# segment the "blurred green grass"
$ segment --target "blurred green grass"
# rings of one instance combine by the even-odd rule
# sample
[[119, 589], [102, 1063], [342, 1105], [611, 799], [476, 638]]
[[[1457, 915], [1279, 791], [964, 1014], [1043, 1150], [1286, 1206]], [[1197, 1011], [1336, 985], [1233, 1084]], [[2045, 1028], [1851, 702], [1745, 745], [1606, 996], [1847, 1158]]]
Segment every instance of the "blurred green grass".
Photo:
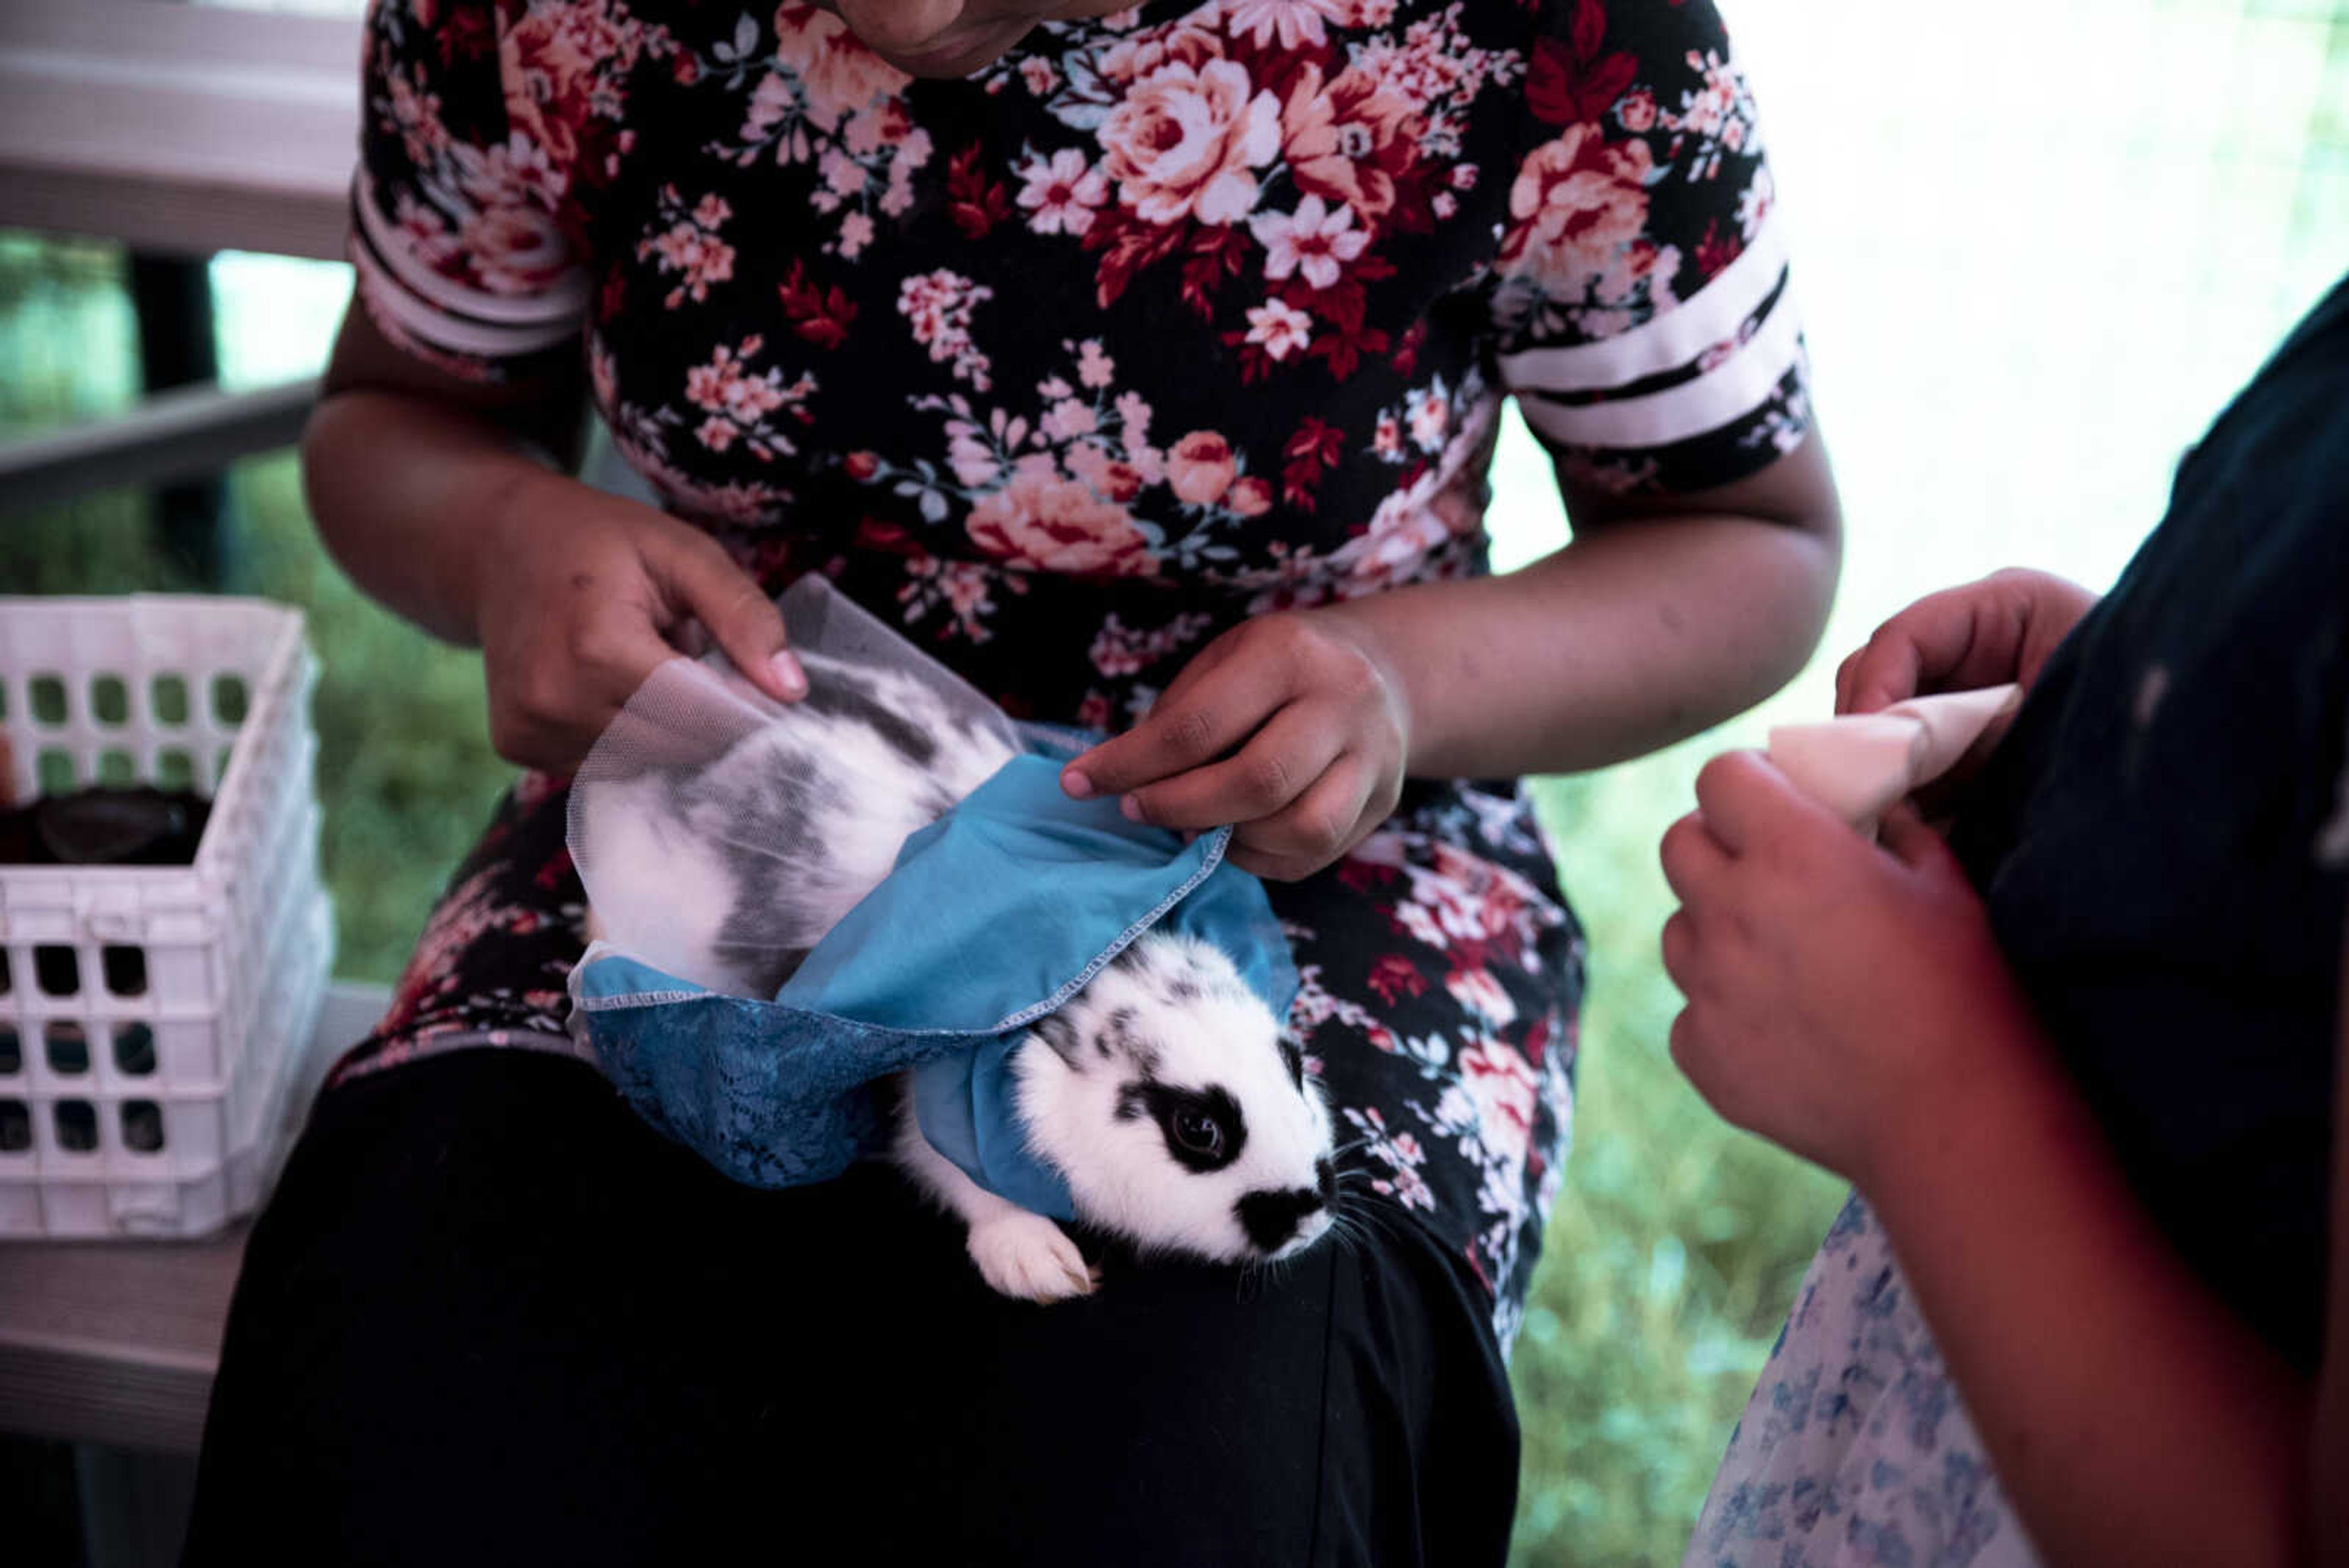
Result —
[[[1718, 1123], [1681, 1083], [1661, 1046], [1675, 1002], [1655, 956], [1655, 934], [1669, 906], [1651, 850], [1665, 824], [1685, 808], [1694, 769], [1713, 746], [1702, 741], [1620, 769], [1539, 786], [1595, 955], [1572, 1160], [1513, 1366], [1526, 1444], [1516, 1558], [1523, 1563], [1643, 1564], [1673, 1558], [1837, 1191], [1824, 1179]], [[397, 974], [423, 915], [512, 774], [488, 745], [475, 655], [438, 645], [357, 594], [320, 548], [308, 524], [291, 453], [240, 463], [230, 476], [238, 588], [304, 607], [324, 668], [316, 704], [326, 871], [336, 900], [344, 976], [385, 981]], [[0, 431], [102, 413], [132, 400], [135, 351], [118, 254], [107, 247], [0, 235]], [[0, 514], [0, 581], [12, 592], [184, 591], [191, 583], [150, 544], [143, 497], [113, 492], [38, 513]]]

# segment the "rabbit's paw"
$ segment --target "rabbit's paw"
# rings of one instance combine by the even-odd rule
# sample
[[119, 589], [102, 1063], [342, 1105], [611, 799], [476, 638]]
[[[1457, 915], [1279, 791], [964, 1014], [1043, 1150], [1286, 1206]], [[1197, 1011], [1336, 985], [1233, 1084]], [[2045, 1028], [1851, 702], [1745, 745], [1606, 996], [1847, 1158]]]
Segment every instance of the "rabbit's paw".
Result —
[[971, 1225], [968, 1240], [968, 1253], [989, 1285], [999, 1293], [1045, 1303], [1092, 1293], [1100, 1281], [1072, 1241], [1051, 1220], [1022, 1210], [989, 1217]]

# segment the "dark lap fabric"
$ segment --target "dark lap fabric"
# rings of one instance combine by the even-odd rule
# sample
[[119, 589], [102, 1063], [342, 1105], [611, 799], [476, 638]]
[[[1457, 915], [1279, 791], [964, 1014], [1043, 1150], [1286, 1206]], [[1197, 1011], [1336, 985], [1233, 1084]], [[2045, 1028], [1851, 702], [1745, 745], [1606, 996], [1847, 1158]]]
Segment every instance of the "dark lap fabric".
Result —
[[587, 1065], [533, 1053], [467, 1050], [364, 1079], [325, 1096], [251, 1242], [209, 1419], [187, 1563], [585, 1564], [710, 1561], [1084, 1564], [1479, 1564], [1503, 1562], [1514, 1500], [1517, 1435], [1483, 1294], [1464, 1261], [1383, 1200], [1357, 1205], [1354, 1233], [1268, 1275], [1126, 1259], [1090, 1240], [1107, 1278], [1094, 1299], [1045, 1308], [994, 1296], [966, 1261], [956, 1228], [877, 1165], [822, 1187], [769, 1193], [733, 1185], [641, 1124]]

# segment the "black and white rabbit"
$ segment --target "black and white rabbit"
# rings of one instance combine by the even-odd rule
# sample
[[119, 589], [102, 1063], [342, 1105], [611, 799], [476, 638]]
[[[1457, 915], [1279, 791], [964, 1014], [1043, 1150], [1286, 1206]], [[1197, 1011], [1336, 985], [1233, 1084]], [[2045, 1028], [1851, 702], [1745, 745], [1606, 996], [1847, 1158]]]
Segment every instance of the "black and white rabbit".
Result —
[[[890, 871], [905, 837], [944, 814], [1015, 754], [1008, 733], [956, 712], [922, 680], [802, 652], [810, 690], [788, 722], [761, 726], [689, 774], [655, 769], [583, 796], [574, 830], [595, 846], [590, 934], [621, 899], [658, 915], [612, 932], [648, 962], [702, 985], [738, 995], [772, 997], [818, 940]], [[1232, 1263], [1278, 1260], [1310, 1245], [1330, 1228], [1335, 1189], [1331, 1120], [1319, 1086], [1270, 1012], [1219, 950], [1184, 936], [1152, 932], [1135, 940], [1071, 1001], [1018, 1042], [1010, 1059], [1019, 1109], [1034, 1151], [1065, 1177], [1080, 1218], [1136, 1248]], [[1091, 1293], [1097, 1279], [1061, 1227], [978, 1186], [922, 1137], [903, 1081], [893, 1158], [924, 1191], [967, 1224], [968, 1253], [992, 1288], [1005, 1294], [1049, 1302]]]

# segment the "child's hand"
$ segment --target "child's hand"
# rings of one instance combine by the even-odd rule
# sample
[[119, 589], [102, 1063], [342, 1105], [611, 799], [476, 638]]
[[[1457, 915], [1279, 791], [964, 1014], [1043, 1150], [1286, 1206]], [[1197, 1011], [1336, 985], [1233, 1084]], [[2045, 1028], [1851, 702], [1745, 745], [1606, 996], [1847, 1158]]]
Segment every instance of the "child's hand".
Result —
[[1866, 1186], [1879, 1150], [1890, 1150], [1964, 1086], [1978, 1041], [2018, 1037], [1992, 1027], [2001, 1010], [2024, 1007], [1979, 901], [1949, 848], [1905, 806], [1885, 819], [1881, 849], [1805, 797], [1758, 753], [1730, 753], [1709, 763], [1697, 780], [1699, 809], [1668, 829], [1660, 850], [1667, 880], [1682, 905], [1662, 929], [1664, 968], [1688, 1001], [1670, 1033], [1672, 1058], [1719, 1115]]
[[2096, 601], [2096, 597], [2068, 580], [2033, 570], [2009, 568], [1971, 584], [1929, 595], [1880, 625], [1868, 643], [1843, 660], [1837, 676], [1837, 713], [1869, 713], [1922, 693], [1973, 689], [2015, 682], [2028, 689], [2064, 637]]
[[1242, 868], [1276, 880], [1298, 880], [1332, 863], [1358, 844], [1392, 810], [1400, 793], [1409, 743], [1403, 693], [1365, 626], [1326, 609], [1273, 615], [1241, 625], [1210, 643], [1179, 673], [1136, 728], [1075, 758], [1063, 774], [1063, 786], [1077, 797], [1119, 793], [1128, 816], [1166, 828], [1195, 830], [1237, 824], [1228, 858]]
[[478, 588], [477, 622], [483, 651], [492, 741], [500, 755], [521, 765], [563, 774], [575, 767], [630, 696], [659, 663], [681, 654], [671, 639], [697, 619], [751, 682], [780, 701], [805, 695], [805, 676], [787, 650], [781, 617], [771, 600], [708, 535], [644, 505], [599, 494], [582, 506], [575, 485], [565, 485], [554, 510], [532, 504], [526, 489], [500, 519], [483, 558], [490, 564]]

